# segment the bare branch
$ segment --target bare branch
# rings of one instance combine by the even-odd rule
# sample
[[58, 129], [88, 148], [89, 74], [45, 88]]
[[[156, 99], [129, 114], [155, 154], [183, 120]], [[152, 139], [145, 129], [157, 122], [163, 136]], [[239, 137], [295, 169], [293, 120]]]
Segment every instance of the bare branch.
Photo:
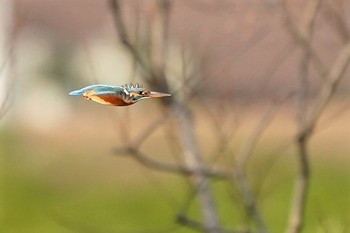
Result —
[[[204, 231], [205, 229], [202, 223], [199, 222], [189, 218], [186, 215], [182, 214], [178, 214], [176, 220], [176, 222], [182, 225], [184, 225], [198, 231]], [[241, 229], [236, 229], [232, 230], [226, 229], [222, 229], [223, 233], [250, 233], [250, 231], [249, 230]]]
[[287, 97], [278, 103], [275, 103], [268, 108], [267, 108], [265, 112], [261, 118], [257, 123], [250, 135], [248, 137], [246, 141], [242, 146], [239, 152], [236, 156], [236, 164], [234, 174], [235, 180], [238, 186], [238, 190], [242, 199], [247, 213], [252, 216], [257, 226], [259, 232], [268, 232], [265, 221], [264, 220], [256, 203], [256, 200], [250, 186], [245, 174], [246, 165], [252, 153], [255, 146], [260, 138], [262, 134], [267, 128], [271, 122], [277, 111], [280, 104], [289, 99], [289, 95]]
[[[294, 24], [290, 18], [288, 18], [288, 25], [290, 25], [291, 33], [297, 40], [303, 50], [303, 56], [300, 65], [300, 72], [297, 117], [299, 129], [297, 140], [298, 154], [297, 152], [299, 169], [294, 190], [294, 197], [291, 204], [291, 210], [288, 221], [289, 221], [286, 231], [288, 233], [297, 233], [301, 231], [303, 226], [304, 220], [306, 201], [306, 197], [308, 192], [309, 182], [309, 176], [310, 172], [307, 147], [308, 139], [310, 135], [310, 131], [306, 130], [307, 126], [306, 119], [308, 115], [308, 108], [307, 103], [309, 83], [308, 81], [310, 58], [317, 58], [316, 60], [321, 74], [323, 76], [325, 72], [323, 68], [320, 64], [320, 60], [313, 51], [311, 43], [313, 34], [316, 16], [320, 8], [321, 0], [309, 0], [304, 12], [304, 21], [300, 30]], [[289, 16], [286, 5], [284, 5], [287, 18]], [[300, 132], [307, 132], [305, 133], [300, 134]]]
[[245, 170], [246, 165], [253, 150], [258, 141], [261, 137], [262, 134], [266, 129], [269, 125], [275, 115], [278, 106], [277, 105], [273, 105], [268, 107], [263, 115], [256, 125], [244, 144], [242, 146], [237, 156], [236, 162], [238, 167], [243, 168], [241, 169]]
[[315, 123], [317, 122], [324, 109], [333, 95], [338, 85], [340, 80], [344, 77], [344, 74], [349, 64], [350, 60], [350, 39], [344, 48], [340, 51], [338, 56], [335, 62], [326, 78], [326, 82], [325, 82], [321, 91], [317, 99], [318, 100], [314, 109], [311, 114], [310, 119], [308, 125], [309, 131], [313, 128]]
[[160, 25], [161, 26], [157, 27], [154, 33], [155, 41], [155, 51], [154, 64], [158, 66], [156, 68], [158, 72], [165, 72], [166, 70], [166, 63], [167, 59], [166, 59], [168, 48], [169, 39], [168, 35], [170, 16], [171, 4], [172, 4], [171, 0], [158, 0], [158, 5], [159, 11], [158, 15], [159, 19], [158, 21]]
[[[159, 170], [173, 172], [190, 175], [193, 185], [197, 190], [202, 212], [205, 231], [212, 233], [219, 233], [221, 232], [215, 206], [206, 172], [205, 171], [199, 150], [195, 144], [191, 119], [189, 111], [185, 105], [184, 99], [179, 99], [174, 95], [175, 102], [174, 107], [179, 118], [180, 135], [186, 166], [186, 168], [165, 164], [151, 160], [145, 157], [136, 150], [129, 151], [137, 161], [145, 165]], [[121, 15], [119, 0], [111, 0], [111, 6], [115, 22], [121, 41], [130, 52], [134, 60], [138, 62], [147, 75], [145, 78], [147, 82], [153, 86], [162, 88], [166, 91], [167, 85], [165, 67], [165, 61], [156, 62], [153, 57], [147, 57], [148, 60], [144, 60], [142, 56], [142, 52], [135, 44], [131, 42], [125, 24]], [[155, 38], [160, 40], [162, 51], [158, 50], [159, 57], [165, 59], [166, 55], [166, 49], [168, 40], [166, 31], [168, 26], [170, 0], [163, 0], [159, 2], [161, 14], [160, 20], [162, 24], [162, 36]], [[147, 62], [151, 63], [148, 66]]]
[[56, 211], [52, 209], [45, 209], [46, 214], [54, 223], [59, 225], [65, 228], [70, 231], [78, 233], [100, 233], [98, 232], [112, 233], [113, 231], [101, 228], [97, 228], [96, 226], [87, 225], [87, 223], [78, 222], [72, 219], [71, 219], [64, 215], [59, 213]]
[[328, 12], [332, 19], [333, 19], [335, 27], [337, 30], [341, 38], [342, 42], [346, 43], [350, 38], [350, 33], [347, 27], [347, 22], [346, 24], [345, 18], [339, 6], [337, 8], [335, 1], [330, 0], [326, 0], [327, 5], [330, 7], [326, 8], [330, 10]]
[[234, 176], [240, 196], [243, 201], [244, 206], [247, 214], [253, 218], [257, 226], [258, 232], [265, 233], [263, 232], [268, 232], [265, 221], [264, 220], [257, 205], [256, 200], [250, 186], [249, 182], [246, 177], [245, 172], [245, 167], [248, 160], [253, 150], [253, 149], [261, 135], [264, 130], [270, 124], [267, 124], [271, 121], [274, 110], [273, 108], [269, 108], [254, 129], [252, 133], [245, 143], [242, 147], [236, 158], [236, 164], [234, 172]]
[[307, 143], [308, 141], [306, 137], [304, 137], [299, 139], [297, 144], [298, 148], [298, 154], [297, 152], [299, 167], [299, 171], [297, 175], [296, 182], [294, 189], [294, 195], [291, 207], [291, 210], [289, 218], [289, 224], [286, 231], [288, 233], [295, 233], [300, 232], [303, 226], [306, 201], [306, 196], [308, 191], [309, 183], [309, 177], [310, 171], [308, 158]]
[[202, 214], [203, 218], [205, 231], [209, 233], [222, 233], [221, 228], [219, 222], [218, 215], [217, 215], [213, 197], [209, 182], [206, 176], [203, 172], [203, 164], [202, 157], [196, 144], [195, 139], [192, 118], [190, 114], [189, 110], [184, 104], [184, 100], [177, 100], [180, 101], [175, 103], [174, 107], [179, 118], [180, 134], [181, 142], [183, 147], [184, 153], [184, 157], [187, 168], [194, 171], [193, 177], [192, 181], [195, 188], [198, 192], [198, 196], [201, 207]]
[[129, 34], [126, 28], [126, 26], [124, 20], [122, 16], [121, 8], [119, 2], [119, 0], [110, 0], [110, 5], [112, 10], [112, 14], [114, 18], [114, 22], [117, 30], [119, 34], [119, 37], [124, 46], [125, 46], [132, 55], [133, 57], [143, 69], [146, 72], [151, 70], [148, 68], [147, 64], [143, 58], [136, 45], [132, 42]]
[[222, 171], [214, 170], [210, 168], [202, 168], [198, 170], [192, 169], [178, 165], [174, 164], [171, 164], [163, 162], [159, 162], [158, 160], [154, 160], [145, 155], [145, 154], [134, 148], [119, 148], [114, 150], [115, 154], [121, 154], [130, 155], [130, 157], [134, 159], [141, 164], [147, 167], [160, 171], [170, 173], [174, 173], [189, 176], [187, 175], [192, 175], [198, 173], [200, 173], [207, 177], [210, 177], [220, 179], [230, 179], [232, 178], [232, 174], [223, 172]]
[[179, 224], [184, 225], [198, 231], [204, 231], [203, 223], [202, 225], [201, 223], [188, 218], [186, 215], [182, 214], [178, 214], [176, 218], [176, 222]]
[[326, 106], [333, 95], [340, 80], [343, 76], [350, 61], [350, 41], [348, 41], [346, 45], [339, 53], [335, 63], [329, 71], [325, 73], [324, 80], [320, 93], [317, 97], [314, 105], [309, 114], [308, 113], [306, 104], [307, 102], [308, 77], [309, 65], [310, 61], [315, 55], [311, 48], [311, 39], [315, 22], [315, 19], [322, 0], [311, 0], [305, 10], [306, 14], [302, 32], [300, 30], [297, 34], [300, 40], [304, 53], [301, 63], [300, 78], [298, 117], [299, 131], [298, 130], [296, 141], [298, 149], [298, 157], [299, 171], [297, 175], [294, 191], [294, 197], [291, 205], [291, 209], [288, 226], [286, 230], [287, 233], [296, 233], [301, 232], [303, 226], [306, 201], [306, 197], [308, 192], [310, 172], [310, 167], [308, 159], [309, 155], [308, 150], [308, 139], [312, 136], [314, 127]]
[[313, 64], [319, 73], [321, 78], [325, 77], [327, 70], [321, 59], [315, 50], [309, 44], [310, 37], [310, 33], [312, 33], [312, 28], [314, 27], [314, 23], [316, 16], [321, 4], [321, 0], [314, 0], [310, 1], [305, 11], [304, 16], [304, 27], [300, 29], [297, 26], [294, 22], [289, 13], [286, 0], [282, 0], [282, 10], [283, 8], [287, 28], [295, 41], [303, 48], [308, 47], [307, 50], [309, 50], [309, 55], [313, 61]]
[[[5, 71], [7, 71], [7, 75], [8, 81], [7, 86], [7, 90], [5, 94], [3, 99], [0, 104], [0, 120], [7, 113], [10, 108], [11, 104], [11, 96], [12, 92], [11, 91], [13, 88], [15, 84], [16, 75], [15, 74], [15, 67], [14, 59], [15, 61], [14, 52], [14, 47], [15, 41], [12, 41], [11, 44], [10, 52], [6, 55], [5, 59], [2, 64], [0, 68], [0, 78], [4, 77]], [[5, 86], [6, 81], [5, 80], [1, 80]]]
[[165, 114], [161, 116], [150, 124], [146, 129], [142, 131], [138, 137], [136, 138], [132, 144], [134, 148], [136, 148], [140, 147], [143, 142], [157, 129], [164, 123], [168, 120], [171, 115], [171, 111], [170, 111]]

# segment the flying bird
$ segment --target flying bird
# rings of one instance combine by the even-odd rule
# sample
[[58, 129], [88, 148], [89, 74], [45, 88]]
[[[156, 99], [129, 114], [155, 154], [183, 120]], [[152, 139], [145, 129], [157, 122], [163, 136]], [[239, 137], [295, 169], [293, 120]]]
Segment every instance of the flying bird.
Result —
[[141, 100], [151, 98], [157, 98], [171, 96], [171, 94], [164, 93], [145, 90], [140, 84], [128, 84], [121, 86], [114, 86], [108, 85], [98, 84], [96, 85], [91, 85], [78, 90], [75, 90], [69, 93], [69, 95], [81, 95], [87, 100], [91, 100], [101, 104], [115, 106], [125, 106], [133, 104]]

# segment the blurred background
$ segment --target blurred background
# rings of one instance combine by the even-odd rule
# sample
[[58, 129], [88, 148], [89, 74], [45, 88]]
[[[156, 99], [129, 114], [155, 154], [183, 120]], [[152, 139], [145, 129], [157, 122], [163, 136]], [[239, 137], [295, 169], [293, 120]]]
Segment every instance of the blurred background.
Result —
[[[350, 232], [350, 121], [349, 80], [350, 2], [345, 0], [302, 1], [274, 0], [146, 0], [113, 1], [75, 0], [48, 1], [42, 0], [0, 0], [0, 231], [8, 233], [67, 232], [225, 232], [205, 229], [210, 217], [203, 215], [206, 204], [201, 197], [209, 198], [216, 223], [229, 232], [283, 232], [287, 227], [293, 203], [294, 184], [300, 173], [299, 145], [306, 145], [310, 177], [306, 176], [307, 184], [303, 232]], [[67, 95], [70, 91], [94, 84], [122, 85], [131, 82], [142, 83], [147, 89], [172, 93], [172, 98], [164, 100], [146, 100], [128, 107], [109, 107]], [[204, 167], [212, 171], [211, 175], [194, 172], [196, 167]]]

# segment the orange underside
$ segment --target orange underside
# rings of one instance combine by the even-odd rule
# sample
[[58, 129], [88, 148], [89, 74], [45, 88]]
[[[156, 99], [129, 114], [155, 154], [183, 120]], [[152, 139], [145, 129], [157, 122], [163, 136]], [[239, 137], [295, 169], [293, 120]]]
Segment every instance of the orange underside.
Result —
[[95, 95], [90, 97], [91, 99], [92, 100], [101, 104], [110, 105], [119, 106], [123, 106], [130, 105], [133, 103], [126, 103], [125, 101], [118, 97], [113, 95]]

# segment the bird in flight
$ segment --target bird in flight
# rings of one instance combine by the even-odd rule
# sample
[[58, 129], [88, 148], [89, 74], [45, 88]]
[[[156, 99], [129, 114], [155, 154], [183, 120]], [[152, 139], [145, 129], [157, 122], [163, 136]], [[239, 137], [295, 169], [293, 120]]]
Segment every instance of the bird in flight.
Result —
[[98, 84], [96, 85], [91, 85], [78, 90], [75, 90], [69, 93], [69, 95], [81, 95], [87, 100], [91, 100], [101, 104], [115, 106], [125, 106], [133, 104], [141, 100], [151, 98], [157, 98], [171, 96], [171, 94], [164, 93], [145, 90], [140, 84], [128, 84], [121, 86], [114, 86], [108, 85]]

